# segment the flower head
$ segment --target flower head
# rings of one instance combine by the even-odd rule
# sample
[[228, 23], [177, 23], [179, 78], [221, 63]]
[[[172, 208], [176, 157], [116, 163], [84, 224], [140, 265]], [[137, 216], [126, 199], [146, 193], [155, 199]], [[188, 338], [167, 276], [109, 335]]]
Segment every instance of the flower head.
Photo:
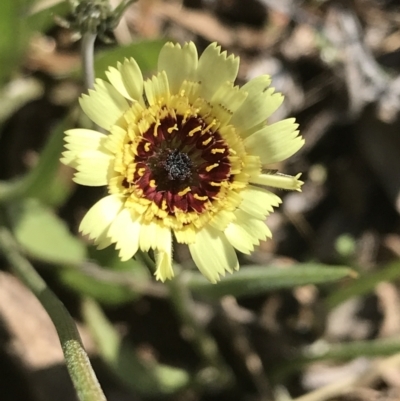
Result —
[[139, 248], [143, 251], [154, 250], [156, 259], [156, 278], [163, 281], [173, 277], [172, 260], [172, 234], [179, 243], [187, 244], [194, 261], [201, 272], [212, 282], [218, 281], [220, 276], [239, 268], [235, 249], [249, 254], [259, 242], [272, 235], [264, 220], [282, 200], [263, 186], [300, 190], [302, 182], [295, 177], [266, 172], [262, 169], [287, 158], [295, 153], [304, 144], [293, 118], [270, 124], [266, 120], [282, 104], [283, 96], [271, 89], [268, 75], [255, 78], [240, 88], [234, 85], [238, 70], [239, 59], [226, 54], [215, 44], [210, 44], [199, 59], [194, 43], [188, 43], [183, 46], [166, 43], [159, 56], [157, 74], [145, 81], [135, 60], [127, 59], [107, 72], [108, 82], [98, 79], [93, 90], [80, 98], [81, 107], [94, 123], [108, 131], [108, 135], [88, 129], [73, 129], [66, 132], [66, 149], [62, 162], [77, 169], [74, 179], [79, 184], [90, 186], [108, 186], [109, 194], [96, 203], [87, 213], [81, 222], [80, 231], [94, 240], [100, 249], [114, 243], [123, 261], [135, 255]]

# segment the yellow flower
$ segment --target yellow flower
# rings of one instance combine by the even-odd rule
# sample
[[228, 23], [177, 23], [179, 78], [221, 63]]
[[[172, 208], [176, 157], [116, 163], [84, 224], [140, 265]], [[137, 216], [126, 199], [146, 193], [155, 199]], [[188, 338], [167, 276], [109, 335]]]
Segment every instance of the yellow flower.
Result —
[[167, 43], [161, 51], [158, 61], [158, 73], [145, 82], [135, 59], [128, 59], [107, 71], [108, 82], [98, 79], [93, 90], [80, 98], [81, 107], [92, 121], [109, 132], [109, 135], [86, 129], [73, 129], [66, 132], [66, 149], [61, 162], [76, 169], [75, 182], [89, 186], [108, 186], [109, 194], [96, 203], [87, 213], [81, 222], [80, 231], [92, 238], [100, 250], [114, 243], [122, 261], [133, 257], [139, 248], [143, 251], [154, 250], [156, 261], [156, 278], [163, 281], [173, 277], [172, 260], [172, 233], [177, 242], [187, 244], [193, 259], [200, 271], [214, 284], [223, 274], [239, 269], [235, 249], [247, 254], [271, 233], [263, 221], [282, 200], [276, 195], [262, 187], [266, 186], [299, 191], [302, 183], [298, 178], [269, 172], [262, 168], [288, 158], [301, 148], [304, 142], [297, 129], [294, 119], [288, 119], [269, 125], [266, 121], [282, 102], [284, 97], [270, 88], [270, 77], [263, 75], [252, 80], [240, 88], [234, 85], [240, 60], [223, 52], [216, 44], [210, 44], [199, 58], [194, 43], [188, 43], [183, 46]]

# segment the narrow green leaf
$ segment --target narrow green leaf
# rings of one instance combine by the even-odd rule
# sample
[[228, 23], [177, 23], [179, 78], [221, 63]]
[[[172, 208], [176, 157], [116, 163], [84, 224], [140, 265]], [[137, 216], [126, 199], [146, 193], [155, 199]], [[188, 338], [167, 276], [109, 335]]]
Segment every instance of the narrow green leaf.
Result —
[[334, 344], [324, 343], [319, 343], [303, 348], [302, 353], [302, 357], [308, 361], [325, 360], [348, 360], [362, 356], [367, 357], [390, 355], [400, 352], [400, 337], [396, 337], [392, 338], [386, 338], [367, 341], [356, 341], [348, 343], [340, 343]]
[[51, 209], [45, 206], [38, 201], [33, 199], [27, 199], [12, 206], [10, 215], [14, 234], [19, 243], [29, 256], [49, 263], [58, 264], [78, 264], [83, 262], [86, 257], [86, 249], [82, 242], [72, 235], [63, 221], [53, 213]]
[[147, 269], [133, 259], [125, 262], [121, 262], [117, 251], [111, 247], [100, 251], [90, 252], [89, 259], [94, 261], [94, 263], [86, 263], [78, 267], [68, 267], [60, 271], [60, 277], [64, 284], [83, 295], [88, 296], [103, 304], [116, 305], [131, 301], [140, 297], [148, 282], [149, 274]]
[[82, 295], [91, 297], [101, 303], [109, 305], [120, 305], [124, 303], [129, 302], [137, 298], [139, 294], [129, 285], [129, 280], [126, 284], [120, 283], [116, 283], [104, 281], [85, 273], [86, 272], [73, 268], [65, 268], [60, 273], [60, 278], [64, 284]]
[[400, 260], [387, 265], [379, 271], [361, 276], [357, 281], [348, 283], [348, 285], [336, 291], [326, 299], [326, 304], [329, 308], [333, 308], [342, 302], [352, 297], [364, 295], [372, 292], [378, 283], [385, 281], [392, 281], [400, 278]]
[[304, 347], [294, 354], [290, 360], [283, 364], [274, 371], [274, 380], [280, 381], [295, 371], [299, 371], [306, 365], [313, 362], [322, 360], [337, 361], [344, 361], [360, 357], [370, 358], [374, 357], [391, 356], [400, 353], [400, 337], [376, 339], [367, 341], [356, 341], [348, 343], [341, 343], [331, 344], [321, 341], [316, 342], [310, 346]]
[[299, 264], [289, 267], [274, 267], [246, 266], [237, 272], [222, 278], [220, 282], [216, 284], [209, 283], [204, 277], [197, 273], [191, 272], [188, 275], [188, 285], [191, 290], [205, 296], [216, 298], [228, 295], [241, 296], [261, 294], [269, 291], [309, 284], [321, 284], [328, 283], [348, 277], [355, 277], [356, 273], [348, 267], [336, 266], [327, 267], [326, 265], [318, 264]]

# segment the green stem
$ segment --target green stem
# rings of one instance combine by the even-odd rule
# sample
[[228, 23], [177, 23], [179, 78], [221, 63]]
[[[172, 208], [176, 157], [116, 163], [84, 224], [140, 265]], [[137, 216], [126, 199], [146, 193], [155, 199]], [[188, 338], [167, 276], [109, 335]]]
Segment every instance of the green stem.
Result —
[[141, 263], [149, 270], [153, 276], [156, 270], [155, 263], [151, 258], [147, 252], [144, 252], [140, 250], [136, 253], [135, 258], [135, 259]]
[[89, 32], [85, 32], [82, 37], [81, 50], [82, 65], [83, 67], [84, 83], [86, 91], [93, 88], [95, 76], [94, 75], [94, 45], [96, 38], [96, 34]]
[[0, 249], [10, 264], [13, 272], [33, 293], [38, 299], [50, 317], [57, 331], [66, 362], [66, 365], [80, 401], [107, 401], [103, 393], [90, 363], [74, 321], [65, 307], [62, 303], [49, 288], [30, 263], [19, 251], [17, 243], [8, 229], [3, 226], [0, 229]]

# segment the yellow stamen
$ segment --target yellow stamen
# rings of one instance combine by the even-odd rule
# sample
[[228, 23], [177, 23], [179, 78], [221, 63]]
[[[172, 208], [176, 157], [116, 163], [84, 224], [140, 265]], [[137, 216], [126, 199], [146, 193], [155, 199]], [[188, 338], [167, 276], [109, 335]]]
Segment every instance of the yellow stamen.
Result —
[[156, 137], [158, 136], [158, 128], [161, 124], [162, 123], [158, 120], [155, 124], [154, 129], [153, 136]]
[[207, 146], [212, 140], [213, 139], [211, 135], [207, 140], [203, 141], [202, 144], [203, 146]]
[[201, 129], [201, 126], [198, 126], [195, 128], [190, 131], [189, 130], [188, 136], [191, 137], [197, 132], [201, 131], [202, 127]]
[[216, 120], [214, 119], [208, 126], [204, 128], [203, 132], [205, 132], [209, 131], [212, 127], [216, 125]]
[[167, 204], [165, 198], [162, 202], [161, 207], [162, 210], [166, 210], [167, 208]]
[[211, 165], [206, 167], [206, 171], [209, 172], [216, 167], [220, 166], [219, 165], [218, 163], [215, 163]]
[[149, 185], [150, 187], [155, 188], [157, 186], [155, 180], [150, 180]]
[[215, 148], [211, 150], [212, 155], [213, 154], [220, 153], [224, 153], [225, 151], [225, 149], [223, 148]]
[[220, 187], [222, 184], [223, 183], [211, 182], [210, 184], [211, 186]]
[[201, 201], [206, 201], [208, 198], [208, 196], [201, 196], [197, 194], [194, 194], [194, 198]]
[[191, 189], [189, 186], [187, 187], [183, 190], [179, 192], [178, 193], [179, 196], [183, 196], [187, 194], [187, 193], [191, 191]]
[[144, 147], [145, 152], [149, 152], [151, 144], [150, 142], [147, 142]]
[[144, 174], [146, 169], [144, 167], [141, 167], [140, 169], [139, 167], [138, 174], [141, 178]]
[[167, 131], [170, 135], [173, 131], [178, 131], [178, 128], [176, 123], [174, 126], [167, 129]]

